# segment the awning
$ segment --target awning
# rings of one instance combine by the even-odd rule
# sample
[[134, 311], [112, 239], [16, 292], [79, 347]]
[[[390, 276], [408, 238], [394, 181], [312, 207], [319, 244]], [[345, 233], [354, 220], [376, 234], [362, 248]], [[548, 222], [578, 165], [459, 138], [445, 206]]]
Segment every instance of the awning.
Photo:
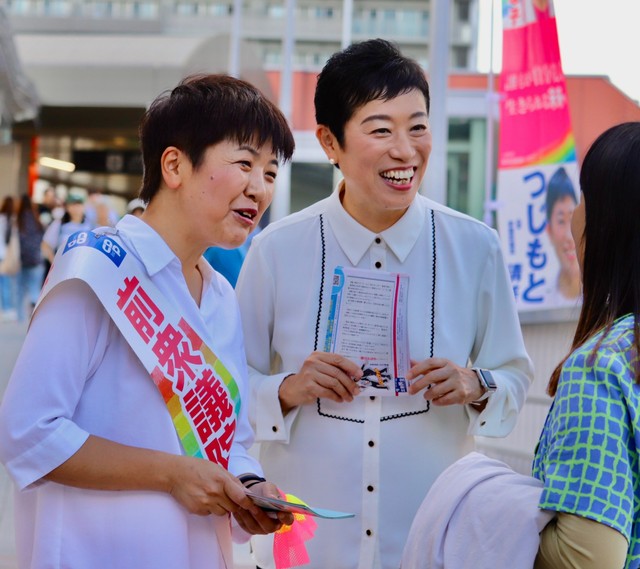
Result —
[[13, 33], [9, 19], [3, 7], [0, 6], [0, 112], [3, 122], [12, 123], [35, 119], [38, 113], [39, 100], [36, 88], [24, 72], [15, 46]]
[[[17, 34], [15, 40], [17, 51], [23, 63], [25, 71], [35, 84], [43, 105], [57, 106], [120, 107], [146, 107], [162, 92], [173, 87], [184, 77], [193, 73], [227, 73], [230, 38], [227, 34], [205, 37], [180, 37], [157, 34], [139, 36], [107, 34], [38, 34]], [[274, 98], [267, 78], [261, 68], [261, 61], [247, 43], [241, 46], [241, 77], [252, 82], [269, 97]]]

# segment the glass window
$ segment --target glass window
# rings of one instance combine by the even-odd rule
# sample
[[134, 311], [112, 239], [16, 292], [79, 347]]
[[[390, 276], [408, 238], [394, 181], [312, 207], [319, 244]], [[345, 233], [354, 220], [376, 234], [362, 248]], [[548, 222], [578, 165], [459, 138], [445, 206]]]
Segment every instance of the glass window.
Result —
[[135, 17], [142, 19], [153, 19], [158, 17], [158, 5], [153, 2], [134, 2], [134, 11]]
[[486, 127], [486, 119], [477, 119], [453, 118], [449, 120], [447, 154], [447, 205], [457, 210], [470, 215], [478, 219], [483, 219], [485, 199], [485, 181]]
[[317, 19], [332, 19], [334, 15], [333, 8], [329, 7], [324, 8], [322, 7], [317, 7], [310, 10], [310, 17]]
[[458, 69], [467, 69], [469, 66], [469, 46], [454, 46], [451, 53], [452, 57], [452, 67]]
[[470, 22], [470, 4], [469, 0], [459, 0], [457, 3], [457, 17], [460, 22]]
[[291, 213], [298, 211], [316, 202], [329, 196], [333, 190], [334, 182], [334, 175], [335, 167], [327, 163], [311, 163], [293, 162], [291, 168]]
[[280, 5], [269, 5], [267, 12], [267, 16], [272, 18], [283, 19], [286, 15], [284, 6]]

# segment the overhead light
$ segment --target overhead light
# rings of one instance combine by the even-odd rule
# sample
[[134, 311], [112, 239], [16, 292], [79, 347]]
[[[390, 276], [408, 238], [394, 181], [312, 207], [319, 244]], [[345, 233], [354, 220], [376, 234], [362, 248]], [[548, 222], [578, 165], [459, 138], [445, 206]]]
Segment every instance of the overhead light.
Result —
[[39, 160], [39, 164], [43, 166], [68, 172], [74, 172], [76, 167], [74, 163], [53, 158], [49, 157], [41, 157]]

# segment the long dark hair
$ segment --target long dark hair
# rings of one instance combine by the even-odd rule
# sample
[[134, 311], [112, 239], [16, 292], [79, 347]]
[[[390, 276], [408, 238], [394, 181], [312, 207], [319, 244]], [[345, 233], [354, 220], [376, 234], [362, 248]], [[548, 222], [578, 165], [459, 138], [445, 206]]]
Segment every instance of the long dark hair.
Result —
[[[636, 354], [640, 354], [640, 224], [638, 217], [640, 210], [640, 122], [629, 122], [612, 127], [600, 135], [591, 146], [584, 160], [580, 175], [580, 182], [585, 208], [585, 227], [582, 240], [584, 254], [582, 270], [583, 290], [583, 303], [571, 349], [575, 350], [600, 330], [608, 331], [616, 319], [627, 314], [634, 314], [634, 343]], [[553, 396], [556, 391], [562, 367], [568, 356], [555, 368], [546, 391]], [[640, 369], [636, 355], [636, 381], [640, 384]], [[593, 356], [600, 346], [599, 342], [592, 352]]]
[[11, 195], [4, 198], [4, 199], [0, 208], [0, 215], [5, 215], [7, 219], [7, 225], [5, 235], [0, 237], [3, 237], [7, 245], [10, 241], [12, 230], [12, 222], [15, 211], [14, 199]]
[[17, 220], [18, 229], [22, 232], [28, 228], [26, 221], [26, 217], [32, 217], [35, 223], [35, 225], [39, 230], [43, 230], [35, 205], [27, 194], [23, 194], [20, 199], [18, 207]]

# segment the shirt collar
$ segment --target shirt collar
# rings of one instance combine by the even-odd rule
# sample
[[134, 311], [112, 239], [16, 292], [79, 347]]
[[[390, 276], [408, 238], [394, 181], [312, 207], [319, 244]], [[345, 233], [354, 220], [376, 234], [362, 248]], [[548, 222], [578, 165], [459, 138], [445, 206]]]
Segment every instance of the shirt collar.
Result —
[[404, 261], [417, 241], [424, 225], [426, 214], [424, 201], [419, 199], [415, 198], [406, 212], [394, 225], [378, 234], [371, 231], [360, 224], [347, 213], [340, 200], [340, 195], [344, 182], [340, 181], [328, 200], [327, 217], [339, 244], [345, 254], [353, 265], [358, 264], [378, 235], [402, 263]]
[[153, 276], [163, 269], [172, 261], [177, 258], [175, 254], [157, 232], [153, 228], [136, 216], [130, 215], [126, 215], [117, 223], [116, 228], [119, 232], [122, 231], [128, 241], [135, 250], [140, 261], [144, 266], [149, 276]]
[[[158, 233], [150, 226], [142, 220], [132, 215], [125, 215], [117, 224], [116, 229], [123, 232], [127, 240], [135, 250], [140, 261], [151, 278], [174, 261], [179, 265], [180, 261], [175, 254]], [[214, 278], [214, 270], [202, 256], [198, 262], [198, 267], [203, 278], [203, 284], [205, 288], [211, 284], [219, 291], [218, 279]]]

